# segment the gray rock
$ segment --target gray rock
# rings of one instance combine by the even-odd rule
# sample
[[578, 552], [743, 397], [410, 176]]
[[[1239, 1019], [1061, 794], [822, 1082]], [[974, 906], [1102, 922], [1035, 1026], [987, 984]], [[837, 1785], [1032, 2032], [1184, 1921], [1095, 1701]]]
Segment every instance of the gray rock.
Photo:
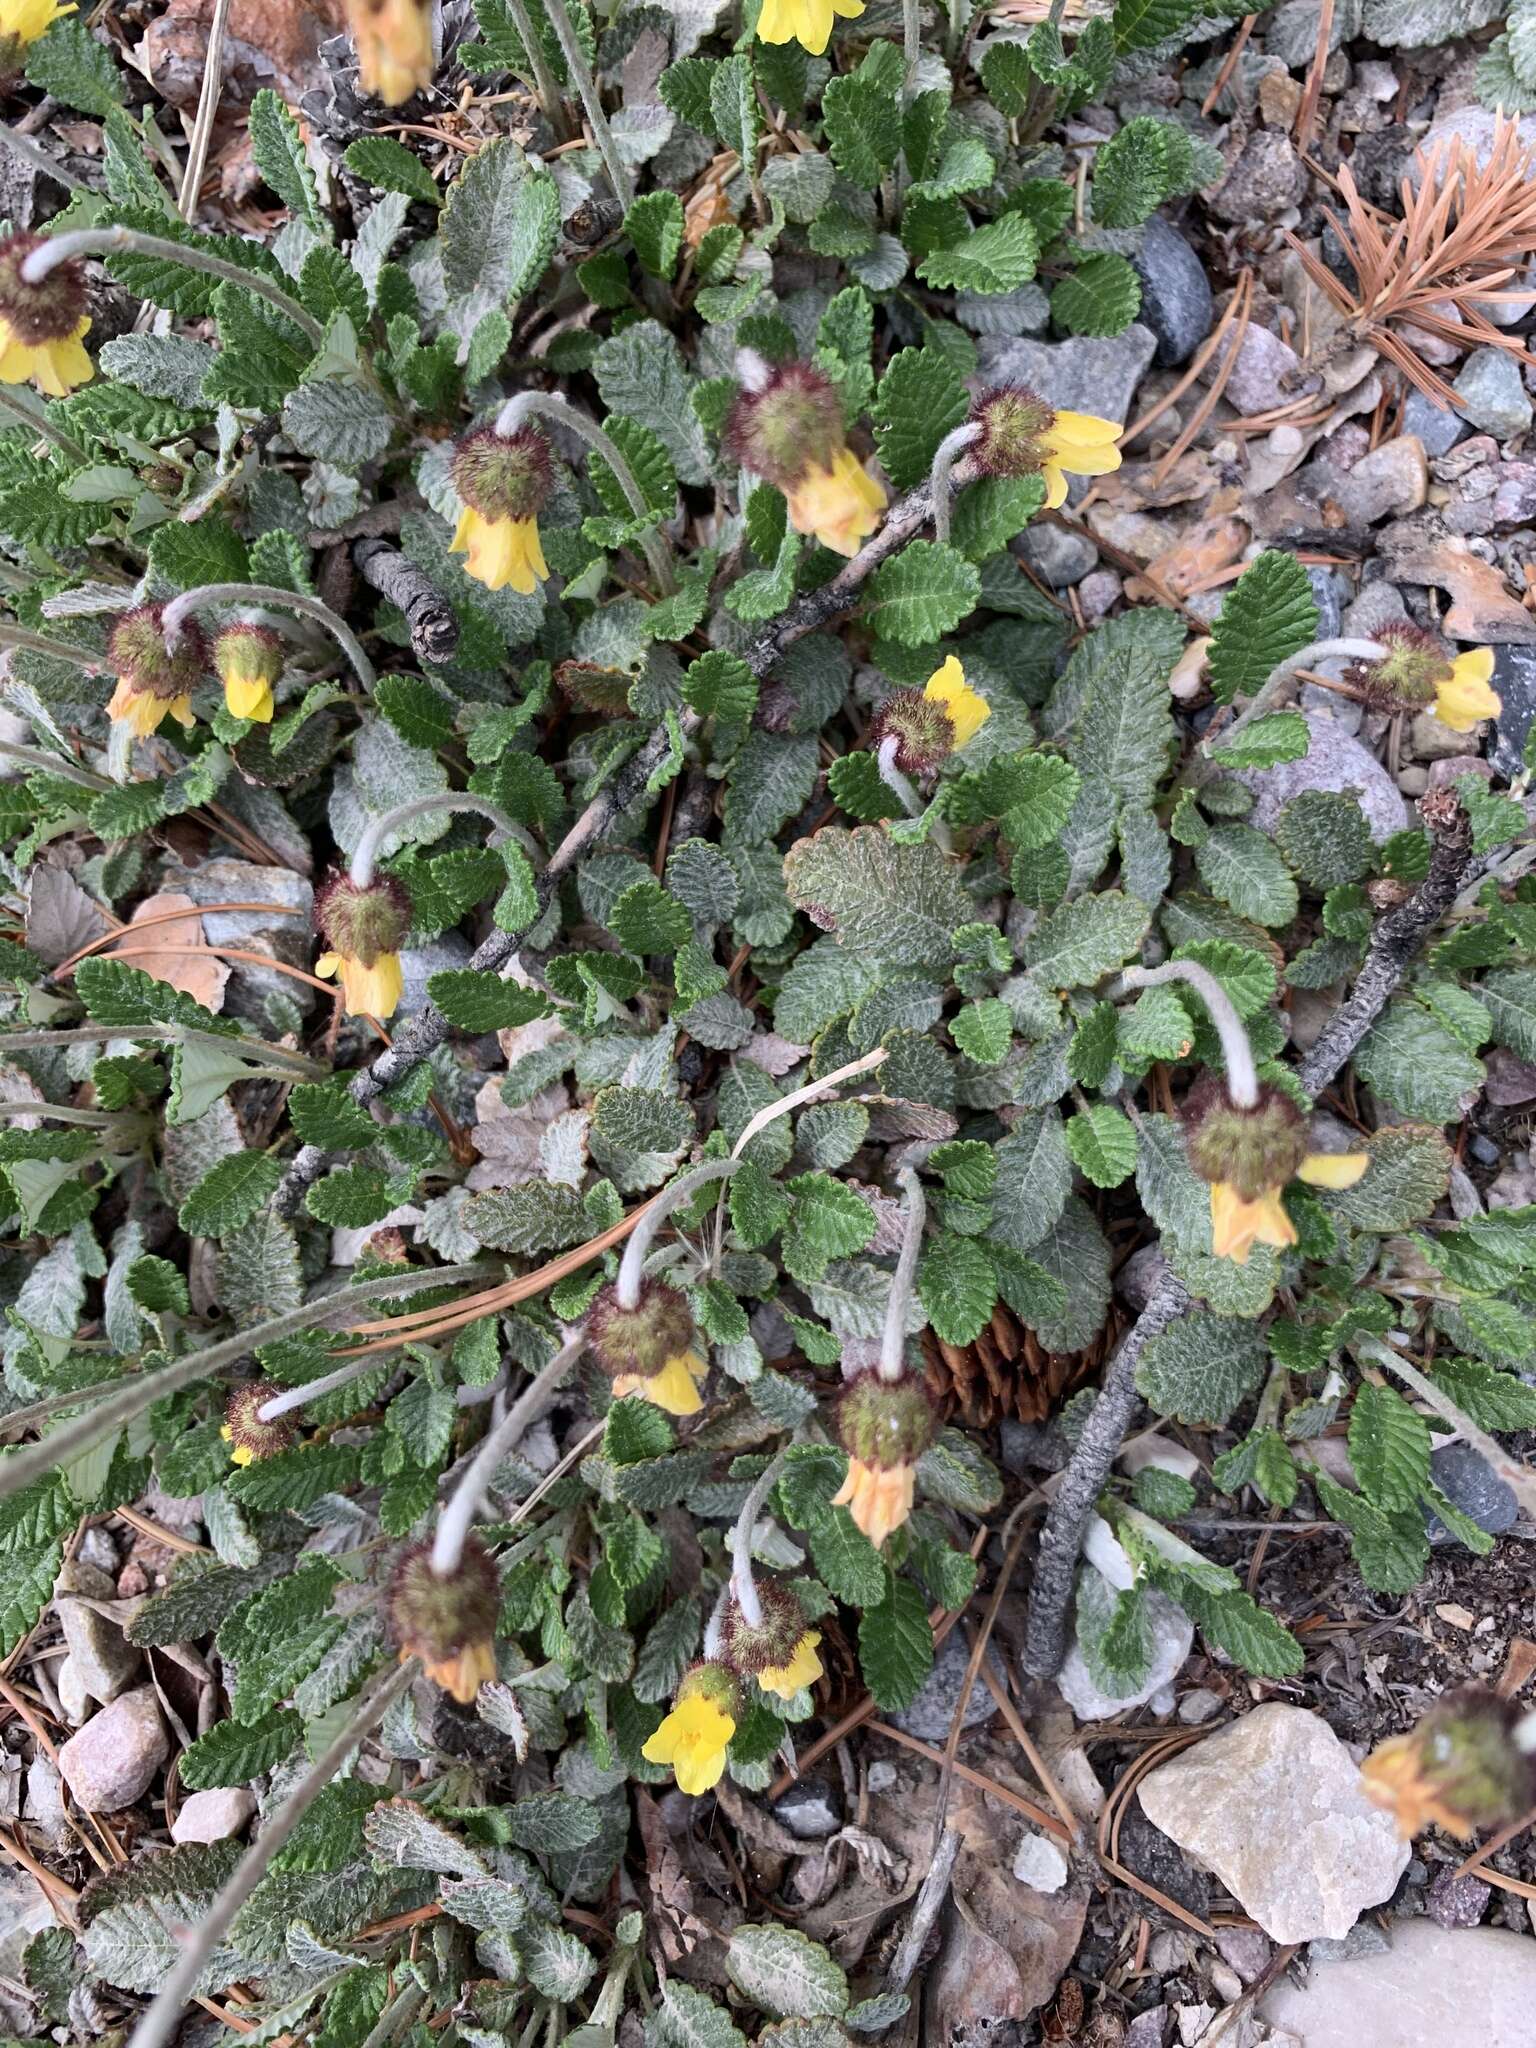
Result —
[[89, 1719], [95, 1702], [79, 1676], [73, 1658], [67, 1655], [55, 1667], [54, 1681], [65, 1718], [72, 1727], [80, 1728]]
[[[308, 967], [313, 943], [313, 889], [308, 879], [286, 867], [259, 865], [230, 857], [207, 861], [195, 867], [169, 866], [162, 886], [199, 904], [247, 902], [272, 904], [271, 912], [220, 912], [202, 919], [207, 944], [265, 954], [294, 966]], [[235, 961], [225, 1001], [226, 1012], [262, 1021], [267, 997], [279, 994], [308, 1014], [317, 999], [308, 986], [272, 969]]]
[[1064, 589], [1079, 583], [1098, 563], [1098, 551], [1091, 538], [1048, 523], [1034, 523], [1019, 536], [1017, 547], [1020, 556], [1052, 589]]
[[1391, 1952], [1350, 1960], [1311, 1974], [1304, 1989], [1283, 1975], [1265, 1995], [1259, 2009], [1262, 2018], [1311, 2048], [1454, 2048], [1475, 2042], [1478, 2048], [1522, 2048], [1529, 2041], [1532, 2002], [1536, 1995], [1536, 1956], [1530, 1936], [1484, 1928], [1444, 1931], [1426, 1918], [1393, 1924]]
[[77, 1559], [62, 1566], [54, 1588], [55, 1605], [77, 1683], [89, 1697], [105, 1706], [118, 1697], [137, 1678], [142, 1662], [141, 1651], [126, 1641], [121, 1626], [86, 1602], [116, 1602], [116, 1584], [107, 1572]]
[[1404, 434], [1386, 442], [1357, 461], [1346, 473], [1333, 481], [1331, 494], [1354, 529], [1370, 526], [1390, 515], [1403, 515], [1419, 509], [1425, 502], [1429, 483], [1424, 447], [1416, 437]]
[[1298, 696], [1298, 703], [1303, 712], [1316, 712], [1329, 718], [1345, 732], [1352, 735], [1358, 733], [1363, 722], [1364, 711], [1361, 705], [1318, 686], [1308, 684], [1303, 686]]
[[460, 933], [448, 930], [418, 947], [405, 949], [401, 955], [403, 991], [397, 1014], [402, 1017], [416, 1014], [427, 1004], [427, 980], [436, 972], [464, 967], [470, 958], [472, 949]]
[[1141, 1687], [1123, 1697], [1104, 1693], [1092, 1679], [1079, 1645], [1074, 1639], [1056, 1681], [1062, 1696], [1080, 1721], [1101, 1721], [1148, 1702], [1171, 1683], [1190, 1655], [1194, 1633], [1193, 1622], [1180, 1606], [1155, 1589], [1146, 1595], [1146, 1609], [1152, 1632], [1153, 1652], [1147, 1679]]
[[181, 1807], [170, 1830], [173, 1843], [212, 1843], [232, 1838], [240, 1833], [257, 1810], [255, 1798], [246, 1786], [205, 1789], [191, 1794]]
[[1363, 1956], [1388, 1953], [1391, 1943], [1374, 1922], [1362, 1918], [1340, 1939], [1318, 1938], [1307, 1945], [1307, 1958], [1310, 1965], [1331, 1966]]
[[1167, 1269], [1166, 1259], [1156, 1243], [1138, 1248], [1116, 1273], [1114, 1281], [1115, 1290], [1132, 1310], [1138, 1313], [1143, 1309], [1162, 1280]]
[[884, 1793], [893, 1790], [898, 1783], [899, 1775], [896, 1765], [885, 1761], [879, 1761], [869, 1765], [868, 1780], [870, 1791], [877, 1793]]
[[1259, 1930], [1251, 1928], [1225, 1927], [1217, 1930], [1216, 1945], [1224, 1960], [1234, 1969], [1245, 1984], [1252, 1984], [1267, 1968], [1272, 1952], [1272, 1943]]
[[88, 1812], [115, 1812], [134, 1803], [146, 1791], [169, 1754], [169, 1741], [153, 1687], [146, 1687], [124, 1694], [107, 1706], [58, 1750], [59, 1768], [77, 1803]]
[[1468, 426], [1463, 417], [1453, 409], [1440, 407], [1419, 391], [1412, 390], [1403, 410], [1401, 426], [1403, 433], [1416, 435], [1423, 445], [1427, 456], [1433, 459], [1444, 455], [1468, 433]]
[[1053, 1472], [1062, 1470], [1070, 1454], [1070, 1447], [1061, 1431], [1053, 1424], [1023, 1424], [1005, 1418], [1000, 1425], [1000, 1451], [1004, 1469], [1018, 1475], [1040, 1471]]
[[[1518, 1499], [1511, 1487], [1495, 1473], [1481, 1453], [1467, 1443], [1452, 1443], [1431, 1452], [1430, 1466], [1432, 1479], [1457, 1507], [1488, 1534], [1499, 1534], [1513, 1526], [1518, 1516]], [[1432, 1543], [1449, 1543], [1457, 1540], [1438, 1515], [1425, 1508], [1426, 1527]]]
[[[910, 1706], [890, 1714], [891, 1723], [914, 1738], [931, 1743], [943, 1743], [947, 1738], [959, 1698], [971, 1650], [960, 1629], [953, 1630], [938, 1647], [933, 1670]], [[971, 1688], [961, 1723], [967, 1729], [981, 1725], [997, 1712], [995, 1701], [979, 1676]], [[987, 1656], [999, 1681], [1004, 1678], [1003, 1668], [989, 1644]]]
[[1502, 1155], [1498, 1145], [1482, 1134], [1476, 1134], [1468, 1140], [1468, 1152], [1475, 1163], [1490, 1167], [1498, 1164]]
[[27, 1768], [25, 1816], [29, 1823], [39, 1830], [54, 1853], [78, 1850], [78, 1839], [70, 1825], [64, 1805], [62, 1780], [56, 1764], [40, 1749]]
[[1307, 175], [1288, 136], [1277, 129], [1256, 129], [1219, 188], [1205, 200], [1208, 208], [1221, 219], [1240, 225], [1256, 219], [1267, 220], [1299, 204], [1306, 191]]
[[76, 1560], [115, 1576], [119, 1566], [117, 1548], [107, 1528], [99, 1523], [88, 1528], [80, 1541], [75, 1553]]
[[1212, 292], [1204, 265], [1188, 241], [1156, 213], [1146, 223], [1140, 246], [1132, 260], [1141, 282], [1142, 294], [1139, 318], [1158, 338], [1153, 361], [1159, 368], [1184, 364], [1211, 330], [1214, 315]]
[[1525, 389], [1518, 360], [1505, 350], [1488, 345], [1473, 351], [1453, 385], [1462, 411], [1474, 425], [1504, 441], [1512, 438], [1530, 427], [1533, 416], [1532, 400]]
[[1341, 580], [1332, 569], [1316, 565], [1307, 566], [1306, 572], [1319, 613], [1319, 622], [1316, 637], [1322, 639], [1337, 637], [1341, 629], [1343, 601], [1348, 594], [1348, 586], [1341, 587]]
[[1211, 1886], [1208, 1872], [1199, 1864], [1191, 1861], [1177, 1843], [1155, 1826], [1134, 1804], [1123, 1814], [1120, 1830], [1120, 1860], [1138, 1876], [1198, 1916], [1205, 1917], [1211, 1908]]
[[1272, 1702], [1261, 1706], [1150, 1772], [1138, 1788], [1142, 1809], [1153, 1824], [1212, 1870], [1266, 1934], [1283, 1943], [1343, 1937], [1363, 1910], [1390, 1897], [1409, 1859], [1408, 1845], [1399, 1839], [1394, 1819], [1368, 1799], [1357, 1763], [1320, 1715]]
[[1168, 2007], [1160, 2004], [1137, 2015], [1130, 2023], [1125, 2036], [1125, 2048], [1166, 2048], [1172, 2015]]
[[1440, 1871], [1428, 1888], [1426, 1906], [1429, 1917], [1441, 1928], [1469, 1928], [1478, 1926], [1484, 1915], [1493, 1889], [1486, 1883], [1472, 1875], [1456, 1877], [1448, 1867]]
[[[1223, 399], [1239, 413], [1250, 414], [1264, 412], [1296, 399], [1307, 387], [1306, 370], [1299, 355], [1277, 334], [1256, 322], [1247, 328], [1223, 391]], [[1230, 343], [1226, 340], [1200, 374], [1202, 383], [1209, 383], [1230, 354]]]
[[1386, 624], [1408, 621], [1409, 615], [1400, 593], [1395, 585], [1383, 579], [1366, 585], [1358, 597], [1346, 606], [1343, 615], [1343, 631], [1346, 636], [1371, 638], [1376, 636]]
[[[1270, 54], [1279, 57], [1289, 69], [1303, 69], [1311, 63], [1316, 49], [1321, 13], [1320, 0], [1287, 0], [1264, 21], [1264, 48]], [[1338, 0], [1329, 39], [1330, 53], [1359, 35], [1365, 0]]]
[[1057, 409], [1075, 410], [1122, 422], [1126, 421], [1136, 390], [1156, 351], [1156, 336], [1146, 327], [1135, 322], [1119, 335], [1103, 339], [1078, 338], [1060, 344], [1022, 338], [983, 337], [978, 343], [979, 374], [986, 382], [1025, 384]]
[[805, 1840], [820, 1839], [834, 1833], [842, 1824], [840, 1804], [830, 1784], [823, 1779], [797, 1780], [771, 1808], [774, 1816], [795, 1838]]
[[1495, 664], [1491, 685], [1502, 701], [1490, 757], [1495, 770], [1501, 777], [1512, 778], [1522, 767], [1524, 749], [1536, 711], [1536, 648], [1502, 644], [1495, 648]]
[[1308, 712], [1309, 750], [1302, 759], [1268, 768], [1240, 772], [1238, 777], [1252, 792], [1256, 800], [1248, 822], [1261, 832], [1271, 833], [1284, 806], [1307, 789], [1337, 792], [1352, 789], [1360, 791], [1360, 804], [1376, 844], [1410, 824], [1408, 808], [1388, 773], [1366, 748], [1331, 719]]
[[1362, 26], [1364, 35], [1381, 46], [1409, 48], [1433, 47], [1457, 37], [1463, 37], [1497, 19], [1506, 10], [1507, 0], [1366, 0]]
[[1415, 757], [1422, 761], [1441, 762], [1462, 758], [1468, 745], [1468, 735], [1449, 727], [1430, 709], [1416, 713], [1409, 730], [1409, 746]]

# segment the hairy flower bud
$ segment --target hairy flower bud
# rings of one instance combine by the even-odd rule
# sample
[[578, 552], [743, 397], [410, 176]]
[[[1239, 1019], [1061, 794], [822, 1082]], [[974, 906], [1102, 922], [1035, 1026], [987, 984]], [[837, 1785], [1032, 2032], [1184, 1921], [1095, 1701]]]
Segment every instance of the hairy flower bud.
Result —
[[501, 436], [492, 425], [473, 430], [459, 442], [452, 464], [453, 486], [465, 505], [487, 522], [535, 520], [548, 499], [554, 481], [550, 443], [537, 427], [525, 423], [509, 436]]
[[1305, 1118], [1292, 1100], [1277, 1087], [1262, 1085], [1257, 1105], [1248, 1109], [1232, 1104], [1223, 1078], [1207, 1074], [1191, 1091], [1180, 1110], [1191, 1167], [1206, 1182], [1227, 1184], [1249, 1202], [1292, 1181], [1308, 1153], [1308, 1132]]
[[358, 887], [345, 872], [336, 871], [322, 883], [315, 896], [315, 920], [330, 950], [370, 968], [381, 955], [398, 952], [411, 927], [412, 907], [408, 890], [397, 877], [378, 873], [367, 887]]
[[262, 722], [270, 722], [274, 711], [273, 688], [282, 675], [286, 655], [280, 636], [270, 627], [242, 621], [226, 627], [217, 634], [213, 648], [213, 665], [224, 686], [227, 707], [232, 716]]
[[875, 1370], [865, 1370], [846, 1383], [840, 1397], [837, 1420], [838, 1438], [848, 1455], [866, 1466], [881, 1468], [912, 1465], [933, 1443], [938, 1431], [938, 1414], [924, 1382], [908, 1377], [892, 1382], [883, 1381]]
[[1411, 1837], [1433, 1822], [1462, 1840], [1520, 1817], [1536, 1802], [1536, 1762], [1515, 1738], [1520, 1710], [1487, 1689], [1469, 1686], [1443, 1696], [1411, 1732], [1383, 1743], [1360, 1766], [1367, 1791], [1374, 1801], [1394, 1812], [1402, 1835]]
[[732, 1669], [753, 1677], [763, 1689], [788, 1699], [824, 1674], [816, 1652], [821, 1635], [810, 1628], [800, 1603], [789, 1589], [772, 1580], [756, 1580], [755, 1584], [761, 1615], [759, 1623], [749, 1623], [734, 1595], [727, 1605], [723, 1626], [724, 1658]]
[[870, 729], [869, 746], [876, 753], [885, 739], [895, 739], [894, 763], [904, 775], [932, 773], [955, 749], [955, 724], [943, 704], [916, 689], [896, 690], [881, 704]]
[[1432, 707], [1437, 717], [1454, 731], [1469, 732], [1483, 719], [1498, 716], [1502, 702], [1490, 685], [1496, 662], [1491, 648], [1477, 648], [1455, 655], [1437, 635], [1408, 621], [1393, 621], [1382, 628], [1376, 637], [1387, 650], [1384, 659], [1353, 665], [1348, 678], [1374, 709], [1392, 712], [1416, 711]]
[[388, 1622], [402, 1659], [420, 1655], [428, 1675], [463, 1705], [473, 1701], [480, 1685], [496, 1678], [494, 1639], [500, 1603], [500, 1583], [494, 1560], [483, 1544], [471, 1533], [466, 1539], [459, 1563], [451, 1574], [439, 1577], [432, 1569], [430, 1539], [408, 1546], [397, 1562], [387, 1598]]
[[[0, 241], [0, 382], [19, 383], [32, 380], [45, 395], [59, 397], [92, 378], [95, 370], [81, 340], [90, 327], [84, 275], [79, 263], [65, 261], [52, 268], [39, 284], [27, 283], [21, 272], [26, 258], [43, 244], [44, 238], [21, 230]], [[5, 12], [0, 4], [0, 76], [4, 76]]]
[[834, 385], [822, 372], [798, 361], [772, 367], [761, 390], [739, 390], [727, 419], [721, 443], [732, 461], [749, 469], [788, 494], [813, 470], [828, 471], [845, 440], [841, 400]]
[[978, 466], [991, 476], [1018, 478], [1038, 474], [1050, 456], [1049, 433], [1056, 420], [1056, 412], [1044, 399], [1025, 387], [1002, 387], [989, 390], [976, 402], [974, 418], [983, 431], [971, 450]]
[[589, 1311], [586, 1334], [590, 1354], [612, 1382], [615, 1399], [637, 1392], [675, 1416], [696, 1413], [703, 1403], [697, 1385], [707, 1374], [707, 1362], [696, 1347], [694, 1317], [685, 1297], [665, 1281], [653, 1278], [642, 1281], [635, 1308], [625, 1308], [619, 1303], [617, 1286], [611, 1283], [600, 1290]]
[[299, 1431], [286, 1415], [265, 1422], [260, 1418], [259, 1409], [281, 1390], [269, 1383], [259, 1380], [243, 1382], [233, 1388], [228, 1397], [221, 1435], [230, 1445], [231, 1462], [242, 1466], [267, 1459], [291, 1448], [299, 1441]]
[[173, 651], [167, 647], [163, 623], [166, 606], [162, 602], [139, 606], [120, 615], [111, 629], [107, 649], [107, 660], [114, 673], [135, 692], [168, 701], [187, 696], [203, 678], [209, 667], [209, 647], [205, 636], [195, 620], [184, 621]]

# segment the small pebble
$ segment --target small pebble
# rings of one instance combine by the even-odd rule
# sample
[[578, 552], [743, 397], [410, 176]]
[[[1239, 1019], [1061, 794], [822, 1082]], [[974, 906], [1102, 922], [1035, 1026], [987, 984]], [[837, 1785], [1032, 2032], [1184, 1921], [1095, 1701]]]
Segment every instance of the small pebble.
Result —
[[1491, 1896], [1491, 1886], [1474, 1876], [1456, 1877], [1446, 1868], [1434, 1880], [1428, 1890], [1426, 1903], [1429, 1917], [1443, 1928], [1466, 1928], [1478, 1925], [1482, 1920]]
[[1034, 1890], [1043, 1893], [1055, 1893], [1065, 1885], [1069, 1872], [1068, 1862], [1060, 1848], [1046, 1836], [1027, 1830], [1021, 1839], [1013, 1864], [1013, 1876]]

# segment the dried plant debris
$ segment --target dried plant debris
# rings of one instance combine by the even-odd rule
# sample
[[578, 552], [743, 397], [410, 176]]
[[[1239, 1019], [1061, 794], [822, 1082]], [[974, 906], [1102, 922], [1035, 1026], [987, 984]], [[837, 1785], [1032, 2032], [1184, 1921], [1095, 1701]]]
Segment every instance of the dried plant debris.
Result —
[[1298, 1947], [1365, 1969], [1398, 1919], [1406, 2012], [1430, 1930], [1529, 1944], [1536, 1339], [1533, 417], [1533, 11], [1486, 4], [1015, 0], [969, 17], [841, 0], [591, 8], [582, 0], [330, 0], [321, 8], [0, 1], [0, 1622], [6, 2032], [162, 2048], [186, 2028], [333, 2048], [847, 2048], [851, 2041], [1263, 2042]]

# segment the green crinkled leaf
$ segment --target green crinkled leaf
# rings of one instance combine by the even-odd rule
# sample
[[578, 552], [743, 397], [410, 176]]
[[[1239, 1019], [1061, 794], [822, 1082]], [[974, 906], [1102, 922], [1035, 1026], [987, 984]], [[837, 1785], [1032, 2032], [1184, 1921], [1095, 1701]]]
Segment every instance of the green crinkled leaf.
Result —
[[1146, 1344], [1136, 1370], [1137, 1389], [1158, 1413], [1181, 1421], [1214, 1425], [1224, 1423], [1262, 1380], [1268, 1361], [1262, 1332], [1250, 1321], [1209, 1315], [1189, 1315], [1178, 1320]]
[[943, 1341], [957, 1346], [971, 1343], [990, 1320], [997, 1297], [997, 1277], [994, 1263], [984, 1243], [943, 1230], [928, 1241], [918, 1267], [917, 1293], [934, 1331]]
[[1119, 334], [1134, 320], [1141, 304], [1141, 287], [1136, 271], [1125, 257], [1109, 250], [1086, 256], [1051, 292], [1051, 314], [1056, 323], [1070, 333], [1087, 337], [1105, 337]]
[[903, 647], [926, 647], [951, 631], [976, 607], [981, 587], [979, 572], [956, 548], [940, 543], [917, 539], [881, 564], [869, 581], [864, 616], [877, 633]]
[[952, 957], [952, 933], [967, 920], [971, 905], [954, 867], [934, 845], [896, 843], [880, 827], [862, 827], [852, 831], [829, 827], [796, 842], [784, 858], [784, 879], [791, 901], [848, 951], [892, 967], [931, 967]]
[[823, 1947], [793, 1927], [772, 1923], [737, 1925], [726, 1943], [725, 1963], [730, 1980], [748, 2001], [778, 2018], [807, 2019], [841, 2014], [848, 2008], [850, 1993], [846, 1974]]
[[1462, 1095], [1481, 1086], [1485, 1072], [1482, 1061], [1467, 1053], [1449, 1032], [1411, 997], [1394, 997], [1355, 1052], [1354, 1063], [1358, 1076], [1403, 1115], [1439, 1125], [1459, 1117]]
[[1395, 1389], [1366, 1382], [1358, 1388], [1351, 1411], [1348, 1434], [1350, 1462], [1363, 1492], [1375, 1505], [1390, 1512], [1412, 1509], [1429, 1478], [1430, 1436], [1428, 1424]]
[[[1293, 554], [1271, 549], [1254, 558], [1228, 593], [1212, 631], [1212, 641], [1207, 660], [1208, 680], [1218, 702], [1227, 703], [1239, 694], [1254, 696], [1278, 665], [1312, 641], [1318, 632], [1319, 612], [1306, 570]], [[1151, 0], [1151, 4], [1168, 4], [1168, 0]]]
[[1106, 892], [1070, 902], [1051, 914], [1025, 942], [1025, 962], [1040, 983], [1056, 988], [1070, 988], [1090, 984], [1123, 965], [1140, 945], [1150, 923], [1150, 911], [1144, 903], [1116, 892]]
[[259, 1152], [239, 1152], [217, 1162], [183, 1201], [177, 1218], [183, 1228], [190, 1236], [221, 1237], [229, 1235], [266, 1205], [282, 1177], [281, 1162]]
[[1119, 1185], [1134, 1172], [1137, 1152], [1135, 1132], [1128, 1119], [1111, 1104], [1099, 1103], [1069, 1118], [1065, 1131], [1067, 1147], [1076, 1165], [1097, 1188], [1111, 1188]]
[[1286, 925], [1296, 916], [1299, 905], [1296, 883], [1271, 839], [1254, 828], [1240, 823], [1214, 826], [1194, 855], [1202, 881], [1217, 899], [1227, 904], [1240, 915], [1268, 928]]
[[951, 245], [931, 249], [917, 266], [918, 276], [931, 287], [985, 295], [996, 295], [1014, 291], [1034, 276], [1041, 249], [1035, 227], [1019, 213], [1010, 213], [979, 228], [971, 228]]
[[933, 1638], [925, 1601], [920, 1589], [908, 1579], [897, 1577], [886, 1568], [884, 1597], [876, 1604], [864, 1607], [858, 1633], [860, 1671], [877, 1703], [885, 1712], [896, 1711], [912, 1703], [933, 1666]]

